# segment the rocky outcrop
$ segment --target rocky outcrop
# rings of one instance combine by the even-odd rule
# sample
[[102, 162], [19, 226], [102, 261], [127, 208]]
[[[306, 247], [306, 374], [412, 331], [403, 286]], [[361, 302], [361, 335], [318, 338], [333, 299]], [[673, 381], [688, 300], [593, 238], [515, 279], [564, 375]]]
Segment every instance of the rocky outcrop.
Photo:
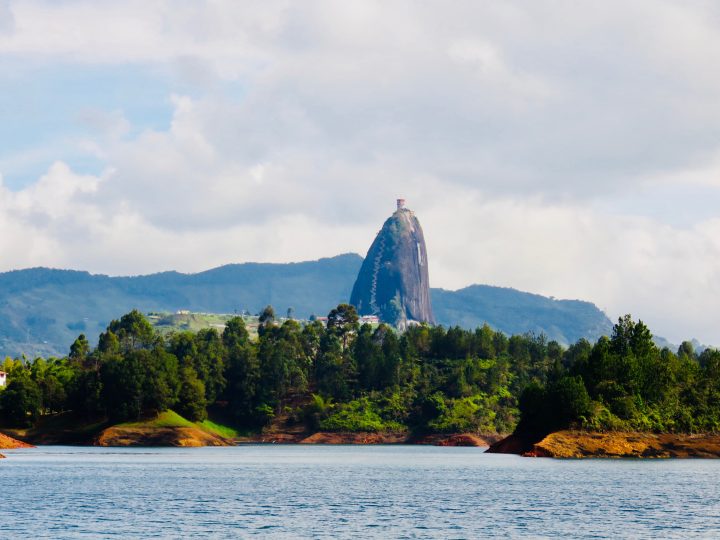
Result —
[[414, 444], [422, 444], [439, 446], [458, 447], [488, 447], [502, 438], [502, 435], [492, 434], [459, 433], [455, 434], [436, 434], [426, 435], [416, 439], [409, 440], [408, 442]]
[[534, 445], [544, 438], [546, 434], [520, 433], [516, 432], [491, 444], [486, 452], [491, 453], [509, 454], [524, 455], [532, 450]]
[[430, 434], [419, 436], [406, 432], [301, 432], [291, 431], [283, 432], [275, 431], [271, 433], [263, 433], [247, 437], [238, 438], [236, 442], [243, 443], [307, 444], [334, 445], [355, 445], [398, 444], [448, 446], [486, 447], [503, 437], [501, 435], [491, 434], [458, 433], [454, 434]]
[[0, 449], [7, 449], [30, 448], [34, 448], [34, 446], [24, 442], [0, 433]]
[[113, 426], [102, 431], [95, 441], [95, 445], [107, 447], [128, 447], [132, 446], [149, 447], [157, 446], [170, 447], [231, 446], [232, 442], [219, 436], [207, 432], [195, 427], [145, 427]]
[[430, 301], [427, 252], [423, 232], [418, 219], [413, 212], [398, 204], [399, 208], [384, 224], [371, 246], [363, 263], [353, 288], [350, 303], [355, 306], [360, 315], [376, 315], [382, 321], [403, 329], [414, 322], [435, 323]]
[[514, 434], [490, 447], [488, 452], [521, 454], [530, 457], [579, 458], [720, 458], [720, 434], [662, 434], [631, 432], [591, 432], [576, 430], [564, 430], [549, 434], [540, 440], [532, 442], [528, 438]]
[[343, 432], [317, 432], [301, 440], [300, 443], [305, 444], [401, 444], [405, 443], [407, 437], [406, 433], [381, 432], [377, 433], [363, 432], [355, 432], [351, 433]]

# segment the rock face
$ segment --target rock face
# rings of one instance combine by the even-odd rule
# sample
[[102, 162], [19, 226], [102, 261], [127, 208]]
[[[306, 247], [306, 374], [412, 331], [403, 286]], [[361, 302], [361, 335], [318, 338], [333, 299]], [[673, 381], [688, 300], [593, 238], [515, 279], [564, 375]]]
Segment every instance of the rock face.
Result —
[[435, 323], [430, 301], [427, 252], [422, 229], [418, 220], [412, 211], [404, 207], [404, 200], [398, 200], [398, 209], [384, 224], [371, 246], [363, 263], [352, 291], [350, 303], [356, 307], [360, 315], [376, 315], [382, 321], [403, 329], [414, 322]]

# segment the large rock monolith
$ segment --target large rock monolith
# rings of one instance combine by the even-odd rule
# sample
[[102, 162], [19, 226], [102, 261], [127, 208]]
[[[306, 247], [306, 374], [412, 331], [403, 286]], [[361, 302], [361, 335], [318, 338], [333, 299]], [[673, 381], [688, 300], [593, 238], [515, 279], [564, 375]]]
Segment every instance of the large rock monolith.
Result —
[[418, 219], [413, 212], [405, 207], [404, 200], [399, 199], [397, 203], [397, 211], [387, 219], [371, 246], [363, 263], [352, 291], [350, 303], [355, 306], [360, 315], [376, 315], [382, 321], [404, 330], [410, 324], [423, 322], [434, 324], [434, 318], [430, 302], [427, 252], [423, 232]]

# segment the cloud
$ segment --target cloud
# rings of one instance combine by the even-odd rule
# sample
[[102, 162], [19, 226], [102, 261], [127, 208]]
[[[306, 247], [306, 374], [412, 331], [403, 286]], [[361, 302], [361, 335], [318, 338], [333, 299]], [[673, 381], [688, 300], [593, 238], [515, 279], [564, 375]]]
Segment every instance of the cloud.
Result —
[[13, 32], [15, 28], [15, 20], [12, 12], [10, 8], [10, 4], [9, 0], [0, 0], [0, 34], [9, 33]]
[[[0, 3], [0, 15], [12, 13], [12, 32], [0, 30], [0, 54], [16, 63], [28, 80], [50, 65], [63, 67], [67, 82], [42, 102], [74, 108], [63, 144], [49, 145], [39, 134], [35, 146], [0, 156], [1, 173], [27, 169], [27, 162], [41, 162], [46, 172], [20, 189], [0, 188], [0, 257], [2, 269], [44, 264], [118, 274], [177, 269], [191, 272], [227, 262], [302, 260], [354, 250], [364, 254], [397, 196], [404, 195], [423, 223], [430, 248], [432, 285], [453, 288], [481, 282], [594, 301], [614, 316], [630, 310], [668, 338], [697, 337], [720, 344], [720, 335], [710, 322], [718, 319], [719, 248], [717, 215], [720, 114], [720, 72], [712, 69], [720, 46], [720, 16], [713, 4], [646, 1], [577, 6], [535, 1], [507, 3], [325, 2], [126, 2], [110, 4], [84, 1]], [[127, 78], [113, 103], [71, 101], [73, 73], [82, 84], [105, 69]], [[154, 106], [135, 107], [150, 86], [168, 88]], [[150, 123], [137, 122], [138, 111], [169, 110]], [[18, 106], [34, 111], [18, 94]]]

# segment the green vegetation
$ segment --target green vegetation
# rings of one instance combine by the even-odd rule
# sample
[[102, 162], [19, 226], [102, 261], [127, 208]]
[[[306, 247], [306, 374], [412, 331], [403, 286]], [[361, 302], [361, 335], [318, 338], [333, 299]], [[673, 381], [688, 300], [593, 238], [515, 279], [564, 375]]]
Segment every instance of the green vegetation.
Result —
[[656, 347], [646, 326], [625, 316], [616, 324], [610, 337], [600, 338], [594, 345], [584, 339], [567, 348], [540, 335], [507, 336], [485, 325], [471, 332], [457, 327], [412, 326], [402, 334], [387, 326], [360, 325], [353, 307], [342, 304], [330, 312], [327, 323], [277, 319], [270, 305], [261, 311], [256, 335], [251, 335], [242, 316], [228, 319], [222, 334], [217, 328], [159, 333], [138, 310], [109, 323], [94, 349], [81, 334], [64, 358], [6, 360], [2, 369], [8, 373], [9, 385], [0, 391], [0, 424], [5, 427], [33, 427], [54, 417], [75, 418], [80, 426], [104, 422], [157, 427], [198, 427], [228, 438], [266, 425], [276, 418], [295, 424], [303, 422], [308, 430], [347, 431], [412, 431], [417, 433], [508, 432], [516, 428], [540, 433], [571, 426], [603, 430], [620, 429], [673, 432], [717, 431], [720, 427], [720, 352], [709, 349], [698, 355], [687, 341], [676, 352]]
[[118, 424], [118, 427], [136, 428], [141, 427], [167, 428], [182, 427], [195, 427], [195, 424], [171, 410], [167, 410], [153, 417], [140, 420], [141, 421], [127, 422]]
[[718, 432], [720, 428], [720, 351], [708, 348], [698, 355], [690, 342], [683, 342], [676, 354], [666, 348], [660, 349], [654, 344], [650, 330], [640, 321], [635, 322], [628, 315], [619, 319], [610, 337], [603, 337], [593, 345], [583, 340], [569, 348], [563, 355], [562, 366], [543, 384], [532, 384], [525, 388], [520, 398], [521, 421], [517, 431], [545, 433], [572, 426], [601, 431], [618, 430], [676, 433]]
[[195, 424], [211, 433], [225, 438], [232, 439], [245, 434], [243, 431], [237, 429], [237, 428], [226, 425], [207, 419]]
[[198, 422], [193, 422], [172, 410], [167, 410], [155, 415], [135, 421], [118, 424], [115, 427], [124, 428], [193, 428], [198, 427], [207, 432], [227, 438], [234, 438], [239, 436], [243, 433], [237, 429], [230, 426], [224, 425], [208, 419]]
[[[229, 321], [238, 316], [231, 314], [199, 313], [184, 313], [151, 312], [147, 316], [149, 322], [160, 335], [167, 336], [177, 333], [187, 331], [196, 333], [202, 330], [213, 328], [221, 332]], [[242, 318], [251, 337], [256, 337], [259, 324], [259, 316], [244, 315]]]
[[[360, 255], [348, 254], [317, 261], [283, 264], [258, 264], [252, 263], [229, 265], [195, 274], [182, 274], [174, 272], [132, 277], [111, 277], [74, 271], [39, 268], [0, 273], [0, 355], [36, 357], [62, 356], [77, 335], [83, 332], [93, 344], [112, 319], [134, 308], [160, 316], [150, 320], [160, 332], [196, 331], [212, 327], [221, 332], [221, 327], [230, 317], [205, 314], [176, 314], [178, 310], [232, 314], [250, 312], [256, 315], [266, 304], [273, 304], [283, 316], [291, 306], [293, 318], [303, 319], [326, 314], [335, 306], [349, 297], [362, 262]], [[476, 285], [458, 291], [430, 290], [436, 320], [445, 326], [458, 325], [469, 330], [486, 323], [508, 335], [532, 331], [563, 343], [571, 343], [582, 337], [592, 340], [610, 332], [612, 324], [596, 306], [585, 302], [555, 300], [509, 289]], [[252, 336], [254, 321], [245, 320]]]

